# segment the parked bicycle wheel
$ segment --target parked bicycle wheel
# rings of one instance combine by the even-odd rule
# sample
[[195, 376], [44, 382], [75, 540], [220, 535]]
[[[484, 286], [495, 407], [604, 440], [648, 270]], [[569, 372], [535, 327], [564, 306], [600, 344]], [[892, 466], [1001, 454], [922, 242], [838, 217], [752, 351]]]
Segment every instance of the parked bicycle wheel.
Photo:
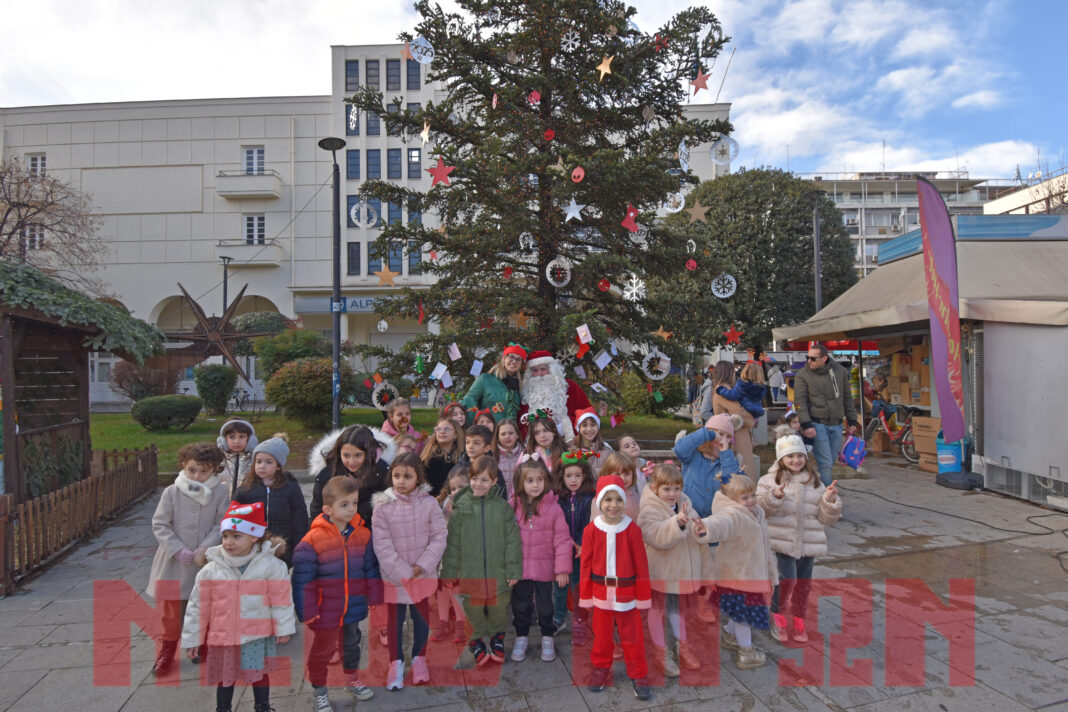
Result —
[[909, 462], [913, 464], [918, 463], [919, 458], [916, 449], [911, 424], [904, 426], [899, 435], [899, 443], [902, 456]]
[[877, 431], [881, 423], [877, 418], [870, 418], [865, 425], [864, 434], [864, 440], [866, 441], [870, 440]]

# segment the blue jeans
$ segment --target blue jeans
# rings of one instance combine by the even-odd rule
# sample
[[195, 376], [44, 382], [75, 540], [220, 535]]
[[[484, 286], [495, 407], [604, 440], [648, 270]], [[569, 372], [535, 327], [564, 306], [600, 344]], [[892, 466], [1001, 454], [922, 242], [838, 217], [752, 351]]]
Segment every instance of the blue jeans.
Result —
[[808, 599], [811, 588], [811, 581], [814, 563], [814, 557], [809, 556], [796, 559], [787, 555], [775, 552], [780, 581], [779, 585], [775, 587], [772, 598], [771, 612], [778, 613], [785, 611], [790, 613], [797, 618], [804, 618], [806, 613]]
[[812, 426], [816, 431], [816, 439], [814, 445], [814, 454], [821, 481], [826, 486], [832, 482], [832, 467], [841, 450], [843, 437], [843, 429], [841, 424], [829, 425], [813, 422]]

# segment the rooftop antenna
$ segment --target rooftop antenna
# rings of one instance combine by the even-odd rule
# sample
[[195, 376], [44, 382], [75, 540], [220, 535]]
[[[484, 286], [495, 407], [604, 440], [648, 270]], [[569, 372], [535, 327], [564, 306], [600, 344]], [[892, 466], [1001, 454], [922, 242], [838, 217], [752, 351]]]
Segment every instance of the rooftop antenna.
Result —
[[886, 142], [884, 138], [882, 141], [882, 172], [884, 173], [886, 172], [885, 163], [885, 150]]
[[728, 59], [728, 63], [725, 69], [724, 75], [722, 79], [716, 96], [715, 103], [719, 103], [719, 98], [728, 72], [730, 67], [733, 56], [736, 50], [736, 44], [732, 49], [731, 55]]

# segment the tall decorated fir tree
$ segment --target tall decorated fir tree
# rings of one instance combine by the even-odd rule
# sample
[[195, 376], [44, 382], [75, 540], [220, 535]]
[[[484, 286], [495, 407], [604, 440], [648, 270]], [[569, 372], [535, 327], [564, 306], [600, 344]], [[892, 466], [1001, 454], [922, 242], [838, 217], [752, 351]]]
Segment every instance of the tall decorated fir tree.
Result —
[[[467, 375], [474, 357], [494, 358], [509, 341], [570, 356], [595, 380], [600, 372], [593, 359], [603, 348], [614, 365], [654, 368], [667, 364], [647, 357], [654, 348], [681, 363], [683, 348], [664, 335], [671, 330], [645, 286], [649, 280], [672, 280], [685, 273], [689, 227], [670, 225], [655, 216], [663, 204], [680, 199], [697, 180], [685, 167], [688, 148], [730, 132], [729, 123], [687, 119], [681, 106], [688, 93], [700, 90], [725, 39], [716, 17], [706, 8], [686, 9], [661, 28], [641, 30], [634, 9], [613, 0], [459, 0], [460, 13], [448, 13], [424, 0], [415, 6], [422, 19], [412, 33], [400, 36], [417, 59], [429, 60], [428, 80], [445, 88], [440, 102], [429, 102], [417, 112], [386, 109], [381, 92], [364, 88], [350, 98], [360, 110], [380, 114], [390, 131], [426, 145], [433, 186], [425, 193], [383, 181], [368, 181], [361, 193], [437, 217], [441, 227], [396, 222], [385, 226], [374, 248], [382, 255], [394, 244], [424, 251], [420, 270], [437, 278], [430, 288], [406, 288], [376, 305], [380, 315], [437, 320], [441, 332], [414, 338], [396, 355], [374, 347], [359, 347], [364, 354], [378, 357], [385, 375], [428, 377], [436, 360], [448, 365], [455, 381]], [[587, 324], [593, 342], [581, 348], [577, 328]], [[447, 351], [455, 342], [462, 360], [451, 361]]]

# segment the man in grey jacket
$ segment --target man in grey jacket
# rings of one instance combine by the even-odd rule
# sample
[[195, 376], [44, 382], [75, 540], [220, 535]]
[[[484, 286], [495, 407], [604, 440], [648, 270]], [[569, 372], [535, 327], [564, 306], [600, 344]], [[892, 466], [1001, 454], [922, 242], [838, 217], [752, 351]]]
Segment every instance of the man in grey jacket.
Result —
[[859, 431], [855, 406], [851, 396], [848, 371], [830, 359], [826, 346], [814, 341], [809, 348], [807, 356], [807, 367], [795, 375], [795, 408], [798, 414], [803, 434], [809, 438], [815, 438], [814, 453], [821, 480], [826, 486], [832, 482], [831, 468], [841, 449], [843, 436], [842, 425], [843, 418], [848, 422], [851, 435]]

